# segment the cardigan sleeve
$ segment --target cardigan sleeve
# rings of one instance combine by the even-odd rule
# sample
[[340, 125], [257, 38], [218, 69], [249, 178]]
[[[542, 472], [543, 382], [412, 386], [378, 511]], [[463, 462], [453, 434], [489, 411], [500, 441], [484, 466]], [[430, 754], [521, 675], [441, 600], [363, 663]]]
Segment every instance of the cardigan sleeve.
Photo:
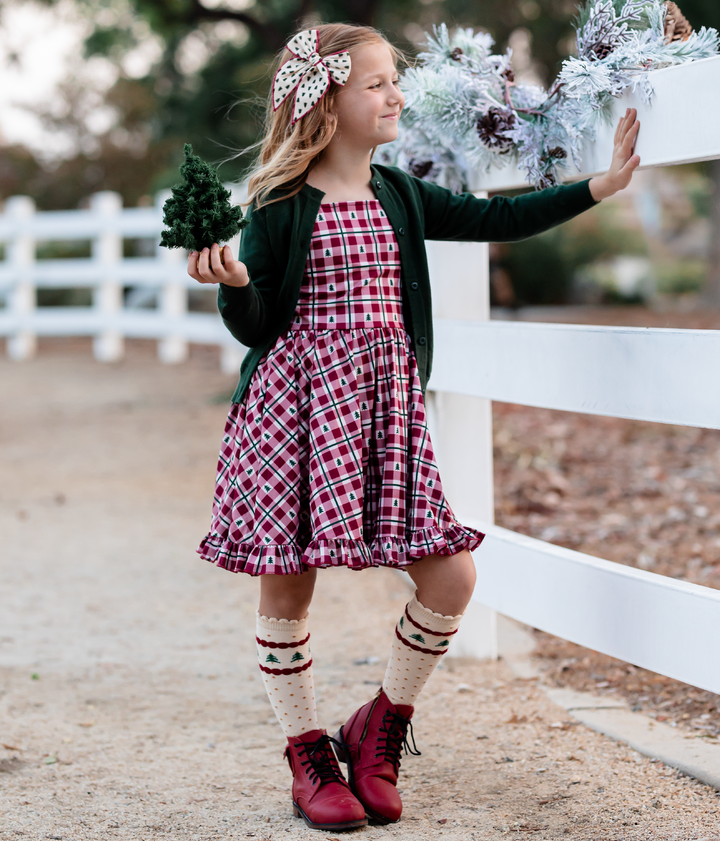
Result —
[[489, 199], [478, 198], [468, 191], [458, 195], [447, 189], [414, 177], [423, 208], [425, 223], [425, 238], [431, 240], [447, 240], [489, 242], [518, 241], [543, 232], [568, 220], [599, 203], [593, 199], [589, 186], [589, 179], [570, 184], [557, 186], [511, 198], [499, 195]]
[[265, 213], [251, 206], [246, 214], [250, 222], [241, 233], [238, 259], [246, 265], [249, 276], [249, 283], [241, 287], [230, 286], [220, 283], [218, 293], [218, 309], [227, 328], [238, 341], [249, 347], [261, 344], [267, 334], [281, 276], [281, 269], [274, 258], [268, 234]]

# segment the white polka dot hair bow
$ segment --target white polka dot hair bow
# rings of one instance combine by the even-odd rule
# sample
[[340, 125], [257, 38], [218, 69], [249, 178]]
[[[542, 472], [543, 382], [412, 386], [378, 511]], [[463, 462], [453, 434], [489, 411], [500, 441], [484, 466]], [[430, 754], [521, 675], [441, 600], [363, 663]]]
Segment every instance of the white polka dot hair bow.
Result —
[[299, 31], [285, 46], [295, 57], [284, 63], [276, 73], [272, 86], [273, 110], [277, 109], [293, 90], [297, 89], [291, 123], [293, 124], [307, 113], [322, 99], [328, 88], [331, 80], [344, 86], [350, 74], [351, 62], [348, 50], [322, 57], [317, 52], [319, 44], [318, 29]]

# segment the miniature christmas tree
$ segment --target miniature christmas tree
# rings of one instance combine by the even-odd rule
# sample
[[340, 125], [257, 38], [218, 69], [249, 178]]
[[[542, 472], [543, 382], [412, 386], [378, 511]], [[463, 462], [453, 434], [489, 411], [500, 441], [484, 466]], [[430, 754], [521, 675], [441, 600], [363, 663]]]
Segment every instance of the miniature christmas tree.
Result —
[[249, 223], [244, 217], [241, 208], [230, 204], [230, 192], [223, 187], [215, 170], [193, 153], [191, 144], [184, 144], [185, 161], [179, 169], [186, 182], [172, 187], [172, 195], [165, 203], [163, 209], [163, 223], [169, 228], [161, 233], [160, 245], [169, 248], [182, 248], [199, 251], [216, 243], [221, 244], [227, 242]]

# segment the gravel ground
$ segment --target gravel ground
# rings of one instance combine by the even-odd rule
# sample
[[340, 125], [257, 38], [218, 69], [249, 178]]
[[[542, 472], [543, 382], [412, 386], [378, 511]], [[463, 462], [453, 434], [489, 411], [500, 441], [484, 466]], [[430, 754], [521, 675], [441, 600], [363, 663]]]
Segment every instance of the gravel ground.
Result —
[[[290, 775], [282, 757], [283, 739], [264, 694], [255, 663], [253, 630], [258, 581], [226, 572], [200, 560], [193, 551], [208, 526], [215, 462], [227, 406], [213, 399], [231, 388], [212, 353], [195, 353], [189, 364], [166, 368], [155, 361], [151, 346], [133, 342], [123, 363], [110, 366], [93, 362], [85, 343], [45, 343], [37, 360], [17, 365], [0, 359], [3, 398], [0, 408], [0, 527], [5, 540], [0, 558], [0, 839], [9, 839], [282, 839], [307, 838], [312, 832], [290, 813]], [[415, 736], [423, 757], [404, 758], [401, 784], [406, 810], [399, 825], [358, 830], [366, 838], [492, 840], [507, 836], [539, 839], [705, 841], [718, 838], [718, 796], [713, 790], [567, 719], [566, 713], [549, 702], [533, 680], [516, 679], [505, 664], [446, 659], [417, 704]], [[312, 611], [313, 648], [321, 723], [330, 730], [374, 693], [380, 682], [394, 624], [408, 595], [400, 579], [388, 570], [323, 571]]]

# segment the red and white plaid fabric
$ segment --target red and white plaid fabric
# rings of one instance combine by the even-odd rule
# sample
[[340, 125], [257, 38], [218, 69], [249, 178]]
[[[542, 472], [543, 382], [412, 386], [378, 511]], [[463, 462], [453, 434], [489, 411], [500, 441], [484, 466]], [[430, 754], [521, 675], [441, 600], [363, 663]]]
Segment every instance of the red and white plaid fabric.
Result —
[[378, 200], [322, 203], [316, 221], [294, 320], [259, 363], [242, 403], [231, 406], [220, 451], [211, 528], [197, 550], [205, 559], [231, 571], [255, 575], [299, 573], [311, 566], [401, 567], [430, 554], [450, 555], [479, 546], [485, 535], [458, 522], [445, 499], [428, 431], [420, 382], [411, 341], [403, 326], [400, 259], [394, 232]]

